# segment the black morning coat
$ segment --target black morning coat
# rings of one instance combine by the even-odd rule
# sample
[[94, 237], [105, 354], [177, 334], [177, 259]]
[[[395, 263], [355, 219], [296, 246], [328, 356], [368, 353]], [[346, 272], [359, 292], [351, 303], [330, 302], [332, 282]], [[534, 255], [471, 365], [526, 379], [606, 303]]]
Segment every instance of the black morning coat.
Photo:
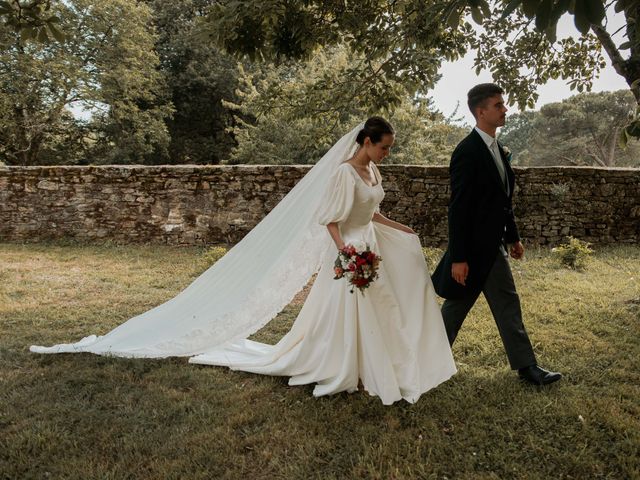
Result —
[[[474, 129], [466, 138], [459, 143], [452, 155], [450, 166], [451, 195], [448, 212], [449, 241], [447, 250], [433, 274], [432, 279], [437, 294], [447, 299], [457, 299], [480, 292], [498, 253], [499, 244], [513, 243], [520, 240], [512, 209], [512, 198], [515, 181], [514, 173], [507, 160], [503, 147], [498, 145], [507, 176], [509, 188], [507, 193], [492, 155], [479, 133]], [[451, 277], [451, 267], [453, 262], [468, 262], [469, 271], [465, 287], [458, 283]]]

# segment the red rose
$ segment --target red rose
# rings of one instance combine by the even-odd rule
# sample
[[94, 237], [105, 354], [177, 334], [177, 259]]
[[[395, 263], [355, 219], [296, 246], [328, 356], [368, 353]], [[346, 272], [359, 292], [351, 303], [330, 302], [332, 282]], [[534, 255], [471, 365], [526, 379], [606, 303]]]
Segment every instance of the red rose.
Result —
[[358, 279], [354, 279], [353, 282], [357, 287], [362, 287], [368, 284], [368, 280], [364, 278], [356, 278]]
[[342, 250], [346, 255], [351, 256], [355, 255], [356, 253], [356, 248], [351, 245], [346, 245]]

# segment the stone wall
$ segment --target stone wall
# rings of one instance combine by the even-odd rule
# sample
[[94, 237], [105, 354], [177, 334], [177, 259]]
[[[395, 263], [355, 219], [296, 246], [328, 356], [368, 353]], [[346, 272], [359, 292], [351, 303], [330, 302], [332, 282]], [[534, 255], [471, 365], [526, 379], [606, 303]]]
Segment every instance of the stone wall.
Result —
[[[0, 241], [38, 241], [61, 238], [88, 241], [111, 240], [123, 243], [161, 243], [195, 245], [237, 242], [290, 190], [309, 168], [303, 166], [123, 166], [67, 167], [0, 167]], [[516, 168], [517, 185], [514, 206], [521, 234], [529, 244], [555, 244], [571, 235], [597, 244], [620, 243], [637, 243], [640, 239], [640, 170], [567, 167]], [[382, 208], [383, 213], [416, 229], [426, 245], [441, 245], [446, 242], [447, 228], [446, 214], [449, 195], [448, 169], [444, 167], [402, 166], [391, 165], [381, 167], [386, 195]]]

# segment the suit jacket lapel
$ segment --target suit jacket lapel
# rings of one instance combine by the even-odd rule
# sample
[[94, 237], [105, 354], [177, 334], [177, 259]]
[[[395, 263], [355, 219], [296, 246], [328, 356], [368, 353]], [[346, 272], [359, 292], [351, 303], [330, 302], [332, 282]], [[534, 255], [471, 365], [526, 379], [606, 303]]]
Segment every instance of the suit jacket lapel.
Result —
[[[501, 191], [507, 196], [507, 193], [493, 156], [486, 144], [478, 132], [474, 128], [472, 131], [472, 135], [474, 135], [476, 145], [476, 149], [485, 163], [485, 167], [498, 185]], [[502, 158], [503, 154], [501, 148], [499, 148], [501, 156]], [[509, 171], [509, 167], [505, 167], [505, 172]], [[511, 182], [509, 175], [507, 172], [508, 181]], [[503, 163], [505, 163], [503, 157]]]
[[515, 184], [515, 175], [513, 171], [509, 162], [508, 161], [504, 152], [502, 144], [498, 143], [498, 147], [500, 154], [507, 176], [509, 188], [509, 196], [512, 195]]

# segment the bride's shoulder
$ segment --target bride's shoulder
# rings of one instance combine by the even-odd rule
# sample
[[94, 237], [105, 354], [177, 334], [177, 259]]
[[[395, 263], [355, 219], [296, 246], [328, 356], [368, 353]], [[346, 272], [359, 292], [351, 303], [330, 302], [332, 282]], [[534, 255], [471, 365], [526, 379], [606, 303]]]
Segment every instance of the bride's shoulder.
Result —
[[353, 169], [354, 167], [354, 166], [351, 161], [351, 159], [347, 160], [346, 160], [340, 164], [339, 168]]
[[344, 162], [338, 166], [332, 175], [334, 182], [336, 182], [347, 185], [356, 184], [356, 179], [354, 174], [358, 175], [353, 168], [348, 163]]
[[380, 181], [382, 180], [382, 176], [377, 164], [375, 162], [371, 162], [372, 169], [378, 181]]
[[339, 165], [336, 171], [336, 173], [344, 174], [348, 174], [352, 175], [355, 171], [353, 166], [347, 161], [345, 161]]

